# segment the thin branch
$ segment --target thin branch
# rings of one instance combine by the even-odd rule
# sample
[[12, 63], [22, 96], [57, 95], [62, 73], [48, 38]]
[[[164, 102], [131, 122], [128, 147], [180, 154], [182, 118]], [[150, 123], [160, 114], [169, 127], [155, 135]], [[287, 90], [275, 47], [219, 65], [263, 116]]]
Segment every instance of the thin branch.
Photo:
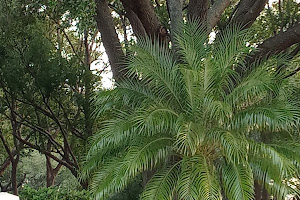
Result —
[[75, 167], [73, 163], [71, 164], [61, 159], [60, 159], [49, 152], [40, 148], [40, 147], [29, 142], [21, 138], [20, 136], [16, 135], [15, 136], [19, 141], [33, 149], [34, 149], [48, 156], [59, 163], [61, 163], [66, 167], [70, 169], [71, 171], [74, 170]]
[[0, 138], [4, 147], [6, 151], [9, 156], [9, 157], [12, 162], [14, 159], [14, 157], [9, 147], [9, 146], [4, 137], [3, 134], [2, 130], [0, 128]]
[[64, 29], [62, 29], [62, 33], [63, 33], [67, 40], [70, 45], [73, 52], [78, 58], [83, 65], [84, 63], [85, 62], [81, 60], [80, 57], [76, 51], [71, 41], [66, 33]]

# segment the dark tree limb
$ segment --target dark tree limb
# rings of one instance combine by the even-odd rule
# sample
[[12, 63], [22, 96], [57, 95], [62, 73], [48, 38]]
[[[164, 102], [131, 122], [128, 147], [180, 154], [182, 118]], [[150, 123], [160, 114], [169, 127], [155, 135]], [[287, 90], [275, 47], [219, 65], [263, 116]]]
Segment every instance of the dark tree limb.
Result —
[[5, 171], [10, 165], [11, 164], [10, 159], [8, 156], [2, 164], [0, 168], [0, 178], [4, 173]]
[[207, 0], [190, 0], [188, 6], [188, 12], [187, 10], [188, 18], [191, 19], [198, 19], [202, 21], [205, 21], [207, 16], [207, 12], [209, 8], [209, 1]]
[[[121, 0], [122, 3], [126, 11], [131, 10], [134, 12], [142, 24], [147, 34], [152, 37], [158, 35], [161, 25], [157, 16], [154, 10], [153, 6], [149, 0]], [[129, 18], [130, 22], [132, 22], [131, 18], [130, 20]]]
[[127, 4], [123, 4], [123, 6], [126, 12], [125, 15], [128, 19], [129, 20], [134, 33], [137, 36], [142, 36], [146, 35], [146, 31], [142, 23], [138, 17], [134, 12]]
[[9, 146], [4, 137], [1, 128], [0, 130], [0, 138], [4, 147], [4, 148], [8, 155], [10, 160], [12, 161], [14, 160], [14, 156], [10, 148], [9, 147]]
[[245, 28], [247, 28], [251, 26], [264, 8], [268, 0], [241, 0], [235, 9], [230, 18], [231, 19], [231, 23], [236, 23], [241, 25]]
[[[68, 161], [68, 162], [62, 159], [61, 159], [54, 155], [50, 152], [45, 150], [46, 149], [41, 149], [39, 146], [35, 145], [28, 141], [24, 139], [17, 135], [14, 136], [22, 143], [28, 146], [29, 148], [34, 149], [47, 156], [51, 158], [57, 162], [62, 164], [62, 165], [66, 167], [70, 170], [73, 175], [76, 174], [77, 174], [77, 169], [75, 165], [70, 161]], [[76, 175], [75, 177], [77, 177]]]
[[289, 28], [287, 31], [279, 33], [279, 34], [272, 37], [264, 41], [262, 44], [258, 45], [258, 51], [252, 56], [250, 58], [247, 62], [247, 63], [251, 63], [257, 60], [277, 54], [287, 49], [293, 45], [299, 43], [300, 43], [300, 24], [298, 24], [293, 27]]
[[[248, 56], [245, 60], [245, 67], [243, 70], [240, 68], [236, 71], [243, 76], [247, 75], [253, 68], [254, 67], [263, 60], [267, 59], [271, 56], [279, 53], [286, 50], [295, 44], [300, 43], [300, 24], [298, 24], [293, 27], [288, 29], [286, 32], [282, 32], [264, 41], [262, 44], [258, 45], [257, 51], [251, 55]], [[293, 57], [297, 54], [299, 50], [298, 51], [299, 46], [298, 46], [291, 52], [290, 56], [294, 56]], [[279, 72], [283, 66], [279, 66], [277, 70]], [[293, 76], [297, 71], [291, 75], [287, 75], [287, 77]], [[255, 63], [255, 65], [252, 64]]]
[[[124, 10], [121, 10], [117, 8], [116, 7], [114, 4], [109, 4], [109, 7], [113, 9], [119, 15], [122, 20], [124, 20], [125, 19], [121, 17], [124, 16], [130, 21], [131, 28], [132, 26], [133, 31], [136, 36], [142, 36], [142, 37], [146, 35], [146, 32], [144, 27], [143, 26], [143, 25], [138, 17], [128, 5], [124, 4], [123, 3]], [[123, 24], [125, 23], [123, 22], [122, 22]]]
[[[46, 159], [46, 187], [50, 187], [54, 185], [55, 181], [55, 179], [59, 171], [62, 166], [62, 164], [60, 163], [57, 164], [55, 168], [52, 165], [51, 160], [49, 156], [45, 155]], [[51, 144], [48, 140], [47, 147], [47, 151], [51, 151]]]
[[288, 78], [293, 76], [299, 72], [300, 71], [300, 67], [299, 67], [291, 73], [285, 76], [284, 78]]

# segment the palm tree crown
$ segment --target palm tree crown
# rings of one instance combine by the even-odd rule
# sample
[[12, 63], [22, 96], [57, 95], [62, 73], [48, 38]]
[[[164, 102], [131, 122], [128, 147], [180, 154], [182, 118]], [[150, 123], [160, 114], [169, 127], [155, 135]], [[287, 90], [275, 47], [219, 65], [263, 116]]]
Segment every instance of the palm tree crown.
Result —
[[[138, 175], [150, 170], [153, 174], [144, 189], [140, 199], [159, 200], [216, 199], [245, 200], [254, 198], [254, 180], [265, 187], [269, 193], [282, 200], [286, 194], [293, 192], [284, 181], [296, 175], [299, 165], [299, 147], [292, 143], [285, 146], [264, 138], [270, 138], [294, 127], [299, 120], [299, 111], [289, 97], [290, 87], [287, 80], [273, 70], [276, 59], [254, 63], [252, 71], [242, 78], [236, 71], [243, 68], [245, 57], [253, 49], [246, 45], [250, 34], [237, 28], [228, 28], [218, 35], [215, 41], [210, 43], [204, 28], [196, 23], [189, 23], [182, 26], [182, 30], [176, 38], [178, 60], [168, 48], [162, 48], [160, 44], [147, 39], [141, 39], [128, 62], [128, 75], [133, 79], [124, 81], [108, 95], [99, 96], [97, 101], [102, 103], [114, 100], [117, 104], [110, 107], [111, 119], [104, 122], [100, 131], [91, 139], [91, 145], [83, 171], [84, 176], [91, 179], [91, 188], [97, 199], [105, 199], [112, 194], [120, 191]], [[106, 104], [98, 109], [108, 108]]]

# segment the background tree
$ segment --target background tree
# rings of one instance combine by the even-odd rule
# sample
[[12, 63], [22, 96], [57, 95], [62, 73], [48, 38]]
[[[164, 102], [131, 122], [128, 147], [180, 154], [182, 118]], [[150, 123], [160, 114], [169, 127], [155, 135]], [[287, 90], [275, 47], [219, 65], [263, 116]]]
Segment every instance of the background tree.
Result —
[[[98, 39], [96, 33], [88, 24], [82, 29], [74, 31], [70, 30], [71, 25], [59, 20], [66, 11], [59, 11], [60, 5], [49, 5], [46, 10], [40, 7], [38, 2], [22, 1], [1, 2], [1, 18], [0, 29], [2, 33], [0, 40], [1, 58], [0, 88], [1, 112], [1, 117], [10, 123], [11, 128], [7, 129], [14, 144], [10, 150], [6, 151], [12, 167], [12, 186], [15, 194], [17, 192], [16, 183], [17, 169], [19, 158], [20, 148], [33, 149], [38, 151], [46, 157], [45, 167], [46, 171], [46, 186], [52, 186], [55, 182], [55, 178], [63, 165], [77, 178], [81, 156], [85, 149], [86, 140], [92, 133], [93, 123], [90, 117], [90, 103], [95, 81], [99, 80], [91, 71], [91, 64], [100, 54], [95, 49], [95, 43]], [[1, 133], [2, 144], [6, 148], [7, 138]], [[7, 162], [3, 162], [1, 169], [7, 169]], [[86, 188], [86, 182], [80, 183]]]

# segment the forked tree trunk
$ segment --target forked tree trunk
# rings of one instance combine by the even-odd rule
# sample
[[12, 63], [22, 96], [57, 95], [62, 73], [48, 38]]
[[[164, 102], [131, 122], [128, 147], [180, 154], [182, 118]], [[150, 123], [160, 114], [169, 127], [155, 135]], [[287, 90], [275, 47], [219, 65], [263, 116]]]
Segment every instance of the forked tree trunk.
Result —
[[56, 178], [59, 171], [62, 166], [62, 164], [58, 163], [56, 167], [54, 168], [52, 167], [51, 160], [47, 155], [46, 157], [46, 187], [49, 187], [54, 186], [55, 182], [55, 178]]

